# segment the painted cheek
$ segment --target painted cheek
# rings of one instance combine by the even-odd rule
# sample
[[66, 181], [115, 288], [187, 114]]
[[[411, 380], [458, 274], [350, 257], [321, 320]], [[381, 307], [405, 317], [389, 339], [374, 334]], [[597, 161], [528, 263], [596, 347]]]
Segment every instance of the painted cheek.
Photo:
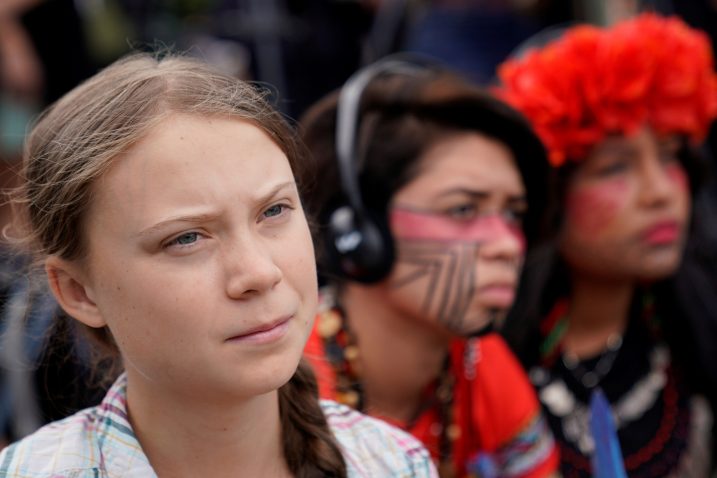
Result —
[[681, 165], [677, 164], [671, 164], [666, 167], [666, 173], [671, 182], [677, 187], [680, 191], [685, 192], [689, 190], [689, 180], [686, 173], [684, 169]]
[[524, 251], [526, 242], [523, 232], [519, 227], [507, 223], [502, 217], [495, 215], [484, 216], [467, 222], [458, 221], [438, 215], [399, 209], [393, 209], [390, 216], [391, 228], [397, 238], [405, 240], [424, 240], [444, 242], [482, 243], [501, 239], [509, 235], [520, 244], [521, 251]]
[[527, 241], [524, 233], [521, 228], [514, 225], [507, 225], [509, 234], [519, 243], [520, 247], [520, 253], [524, 254], [527, 246]]
[[567, 205], [566, 212], [567, 219], [576, 233], [584, 237], [590, 237], [601, 234], [614, 219], [627, 202], [628, 189], [626, 180], [621, 179], [602, 182], [596, 185], [582, 186], [579, 190], [574, 190], [569, 193], [566, 201]]

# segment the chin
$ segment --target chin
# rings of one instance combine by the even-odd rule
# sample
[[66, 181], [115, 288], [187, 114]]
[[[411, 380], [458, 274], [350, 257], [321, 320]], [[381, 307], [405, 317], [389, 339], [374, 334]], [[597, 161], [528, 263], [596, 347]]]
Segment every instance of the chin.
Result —
[[253, 395], [258, 395], [271, 392], [278, 389], [287, 383], [293, 376], [298, 366], [301, 356], [302, 348], [296, 350], [284, 351], [283, 354], [272, 357], [267, 360], [255, 363], [252, 370], [247, 374], [244, 384], [250, 389]]
[[640, 279], [649, 281], [662, 280], [674, 274], [678, 269], [682, 260], [682, 250], [677, 248], [668, 250], [656, 252], [645, 258], [639, 268], [638, 275]]
[[245, 394], [249, 396], [257, 396], [267, 394], [279, 389], [287, 383], [293, 376], [296, 368], [291, 369], [278, 370], [270, 374], [262, 374], [262, 376], [254, 377], [251, 379], [251, 385], [245, 382], [246, 390], [244, 390]]
[[657, 281], [665, 279], [676, 273], [680, 264], [680, 260], [652, 264], [648, 267], [643, 267], [638, 274], [639, 279], [646, 281]]
[[496, 309], [494, 310], [482, 310], [473, 314], [465, 319], [462, 323], [458, 324], [450, 330], [452, 333], [458, 336], [467, 337], [481, 334], [491, 330], [495, 327], [500, 327], [507, 314], [507, 310]]

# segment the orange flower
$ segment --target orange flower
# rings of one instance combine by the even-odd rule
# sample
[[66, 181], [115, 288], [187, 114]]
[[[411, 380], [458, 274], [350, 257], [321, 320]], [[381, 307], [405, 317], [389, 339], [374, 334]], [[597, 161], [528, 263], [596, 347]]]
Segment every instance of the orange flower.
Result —
[[531, 122], [548, 149], [551, 163], [557, 167], [569, 160], [578, 161], [585, 157], [589, 150], [609, 133], [629, 134], [647, 122], [660, 134], [684, 134], [694, 141], [702, 141], [717, 113], [717, 83], [710, 44], [705, 34], [688, 27], [681, 20], [650, 14], [644, 14], [608, 29], [581, 26], [570, 29], [563, 37], [540, 49], [531, 50], [522, 58], [509, 60], [499, 67], [498, 74], [503, 84], [497, 91], [499, 95], [523, 113]]

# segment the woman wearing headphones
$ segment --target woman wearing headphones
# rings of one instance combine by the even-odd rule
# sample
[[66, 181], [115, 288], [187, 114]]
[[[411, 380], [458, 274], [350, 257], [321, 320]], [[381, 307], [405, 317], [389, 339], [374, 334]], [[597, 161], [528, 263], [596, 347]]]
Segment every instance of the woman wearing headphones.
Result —
[[526, 114], [549, 149], [559, 202], [556, 245], [526, 262], [524, 293], [506, 324], [506, 332], [530, 371], [560, 448], [565, 477], [600, 476], [591, 460], [600, 446], [588, 426], [599, 414], [588, 405], [603, 393], [609, 404], [605, 416], [613, 429], [616, 455], [623, 454], [611, 476], [652, 477], [704, 477], [709, 475], [711, 421], [717, 388], [717, 305], [714, 298], [717, 287], [717, 234], [700, 187], [704, 177], [698, 148], [717, 114], [717, 79], [708, 38], [678, 20], [647, 14], [605, 30], [586, 26], [570, 29], [562, 38], [502, 66], [505, 98]]
[[371, 66], [355, 75], [340, 92], [321, 100], [303, 119], [303, 137], [316, 159], [317, 188], [309, 195], [308, 208], [315, 216], [322, 241], [319, 263], [329, 286], [322, 293], [322, 308], [305, 353], [317, 372], [322, 397], [332, 398], [405, 429], [423, 441], [437, 462], [442, 476], [550, 476], [558, 466], [554, 442], [540, 414], [538, 402], [521, 367], [491, 327], [511, 307], [527, 243], [537, 237], [540, 224], [535, 214], [546, 194], [544, 149], [521, 117], [504, 104], [443, 71], [389, 60]]

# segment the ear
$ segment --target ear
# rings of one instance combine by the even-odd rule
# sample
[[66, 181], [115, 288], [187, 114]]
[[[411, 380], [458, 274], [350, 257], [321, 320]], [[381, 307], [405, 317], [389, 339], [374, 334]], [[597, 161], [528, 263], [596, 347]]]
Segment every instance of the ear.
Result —
[[104, 327], [106, 323], [95, 303], [92, 299], [91, 291], [88, 286], [88, 281], [77, 263], [71, 262], [55, 256], [49, 256], [44, 264], [52, 292], [62, 309], [69, 315], [90, 327], [97, 328]]

